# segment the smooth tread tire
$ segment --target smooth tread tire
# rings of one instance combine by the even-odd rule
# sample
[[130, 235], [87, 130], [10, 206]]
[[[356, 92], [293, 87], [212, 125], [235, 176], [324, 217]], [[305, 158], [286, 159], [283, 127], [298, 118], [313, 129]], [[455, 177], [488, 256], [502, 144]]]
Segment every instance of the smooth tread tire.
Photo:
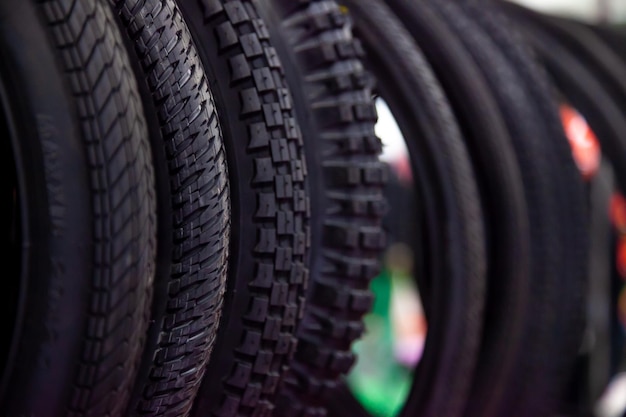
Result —
[[[626, 186], [626, 143], [622, 133], [626, 127], [622, 103], [626, 103], [626, 87], [620, 75], [626, 68], [621, 59], [592, 31], [585, 26], [566, 21], [548, 19], [519, 8], [506, 6], [504, 11], [519, 27], [556, 87], [558, 98], [568, 103], [581, 113], [598, 139], [605, 162], [609, 164], [615, 176], [617, 190], [624, 190]], [[571, 377], [572, 395], [576, 401], [569, 401], [563, 412], [570, 413], [590, 411], [601, 396], [617, 370], [611, 366], [611, 359], [620, 352], [611, 352], [610, 333], [603, 336], [596, 334], [594, 346], [580, 353], [581, 372]], [[594, 279], [588, 285], [589, 291], [587, 297], [590, 312], [603, 309], [608, 316], [610, 307], [603, 298], [608, 295], [592, 291], [598, 281]], [[595, 325], [601, 314], [593, 313], [587, 324], [590, 332], [595, 332]], [[576, 391], [576, 386], [586, 390], [583, 395]], [[608, 349], [610, 353], [606, 355], [603, 349]]]
[[[498, 14], [491, 3], [442, 1], [429, 1], [463, 43], [485, 75], [504, 115], [513, 140], [527, 193], [530, 217], [531, 244], [530, 305], [524, 326], [524, 337], [502, 388], [496, 391], [492, 390], [492, 381], [477, 373], [466, 413], [472, 416], [546, 416], [558, 410], [564, 384], [573, 365], [582, 335], [584, 284], [587, 272], [587, 218], [584, 185], [576, 166], [558, 114], [558, 107], [551, 94], [553, 87], [530, 52], [528, 45], [510, 22]], [[560, 276], [568, 276], [567, 286], [562, 285]]]
[[[491, 398], [497, 398], [506, 387], [505, 383], [516, 360], [523, 337], [524, 323], [531, 307], [529, 303], [529, 275], [531, 271], [531, 242], [529, 212], [527, 194], [512, 138], [499, 106], [482, 72], [471, 55], [441, 17], [427, 2], [416, 2], [409, 0], [392, 0], [388, 3], [414, 37], [432, 66], [450, 101], [464, 133], [464, 137], [476, 169], [487, 229], [488, 251], [488, 274], [485, 319], [476, 374], [490, 382], [489, 391]], [[481, 401], [476, 398], [476, 384], [472, 384], [469, 401]], [[428, 291], [421, 291], [422, 298], [428, 298]]]
[[622, 59], [623, 62], [626, 62], [626, 47], [624, 46], [626, 41], [626, 27], [620, 24], [594, 22], [586, 24], [587, 28], [594, 32], [598, 36], [602, 39], [609, 48]]
[[[621, 189], [626, 189], [626, 141], [621, 134], [626, 128], [626, 122], [623, 116], [623, 106], [626, 102], [626, 83], [621, 76], [621, 70], [626, 69], [626, 63], [608, 47], [602, 48], [603, 42], [591, 32], [584, 33], [585, 26], [581, 27], [582, 33], [577, 35], [567, 23], [558, 24], [512, 5], [497, 5], [517, 27], [547, 73], [555, 87], [554, 96], [565, 99], [584, 116], [597, 137], [606, 157], [611, 163], [617, 174], [617, 180]], [[580, 56], [586, 56], [586, 60], [581, 60]]]
[[138, 367], [144, 342], [156, 257], [156, 210], [153, 166], [143, 110], [129, 60], [107, 4], [100, 0], [49, 0], [39, 1], [1, 2], [0, 7], [0, 71], [3, 105], [11, 140], [17, 175], [17, 192], [21, 217], [20, 256], [10, 262], [19, 263], [19, 274], [10, 279], [21, 280], [20, 301], [8, 366], [2, 376], [0, 414], [7, 416], [44, 415], [49, 417], [120, 415], [124, 412]]
[[142, 362], [127, 415], [138, 416], [178, 417], [188, 415], [210, 358], [218, 329], [226, 284], [230, 235], [230, 188], [223, 139], [214, 102], [203, 67], [187, 26], [174, 0], [110, 0], [131, 55], [135, 62], [135, 70], [149, 124], [156, 178], [159, 238], [157, 271], [154, 286], [154, 299]]

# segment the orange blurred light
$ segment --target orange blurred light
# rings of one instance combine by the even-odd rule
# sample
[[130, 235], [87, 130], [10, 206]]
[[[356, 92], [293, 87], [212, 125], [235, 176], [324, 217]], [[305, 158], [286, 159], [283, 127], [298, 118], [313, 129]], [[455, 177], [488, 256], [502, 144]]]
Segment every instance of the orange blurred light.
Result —
[[572, 150], [575, 161], [584, 179], [587, 180], [591, 179], [598, 171], [601, 163], [601, 149], [597, 138], [581, 114], [568, 105], [564, 104], [560, 108], [562, 122]]

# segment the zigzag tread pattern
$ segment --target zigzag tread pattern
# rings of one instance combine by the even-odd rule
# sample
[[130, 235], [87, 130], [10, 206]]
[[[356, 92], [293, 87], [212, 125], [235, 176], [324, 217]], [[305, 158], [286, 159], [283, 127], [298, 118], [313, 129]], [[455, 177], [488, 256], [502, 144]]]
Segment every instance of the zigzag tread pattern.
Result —
[[171, 270], [168, 278], [166, 308], [163, 316], [153, 318], [160, 334], [155, 346], [147, 346], [143, 359], [149, 363], [148, 379], [139, 381], [141, 396], [133, 411], [140, 415], [180, 416], [188, 414], [206, 368], [211, 353], [220, 316], [227, 272], [227, 253], [230, 229], [230, 200], [227, 169], [221, 130], [218, 123], [213, 98], [190, 33], [175, 3], [170, 0], [111, 0], [127, 34], [132, 40], [143, 71], [140, 75], [147, 80], [163, 137], [155, 146], [164, 146], [167, 166], [157, 168], [168, 171], [173, 231], [163, 235], [172, 241]]

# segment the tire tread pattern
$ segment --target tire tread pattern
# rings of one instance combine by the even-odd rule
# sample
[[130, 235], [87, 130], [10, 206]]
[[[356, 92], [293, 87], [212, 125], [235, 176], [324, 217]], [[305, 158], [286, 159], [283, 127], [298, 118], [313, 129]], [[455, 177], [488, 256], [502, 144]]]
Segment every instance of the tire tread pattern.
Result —
[[59, 52], [75, 100], [91, 172], [92, 202], [94, 217], [94, 261], [90, 310], [77, 374], [67, 414], [71, 417], [113, 415], [122, 413], [128, 400], [142, 350], [147, 323], [145, 313], [150, 304], [156, 252], [156, 216], [153, 167], [143, 110], [128, 57], [112, 14], [104, 2], [97, 0], [40, 0], [42, 13], [50, 29], [54, 43]]
[[387, 244], [381, 221], [387, 210], [387, 203], [383, 195], [383, 189], [388, 180], [388, 167], [379, 157], [383, 146], [374, 129], [378, 117], [372, 93], [375, 80], [363, 66], [364, 48], [352, 35], [349, 17], [335, 1], [312, 0], [298, 2], [276, 1], [275, 5], [283, 15], [282, 32], [295, 56], [307, 96], [308, 104], [318, 131], [318, 142], [323, 156], [321, 170], [327, 203], [323, 215], [322, 246], [319, 272], [312, 278], [303, 322], [298, 331], [299, 344], [288, 374], [281, 386], [277, 399], [277, 413], [282, 417], [308, 417], [325, 415], [324, 399], [330, 390], [335, 390], [356, 360], [351, 346], [364, 332], [363, 316], [371, 310], [374, 300], [368, 284], [380, 271], [380, 257]]
[[[304, 158], [302, 137], [291, 99], [276, 52], [269, 41], [267, 28], [252, 6], [239, 1], [204, 0], [197, 4], [203, 15], [205, 30], [213, 30], [219, 45], [218, 55], [229, 65], [229, 79], [221, 81], [239, 96], [241, 106], [238, 120], [247, 126], [246, 158], [253, 167], [253, 178], [238, 178], [237, 181], [248, 182], [257, 197], [253, 217], [257, 232], [253, 251], [254, 275], [248, 278], [247, 292], [249, 300], [247, 310], [240, 318], [242, 329], [239, 345], [228, 348], [234, 356], [228, 375], [220, 375], [222, 382], [221, 398], [210, 400], [217, 405], [207, 412], [217, 416], [265, 416], [273, 411], [273, 394], [296, 348], [295, 330], [303, 315], [304, 293], [308, 284], [308, 254], [311, 241], [309, 227], [310, 205], [306, 183], [307, 167]], [[239, 141], [231, 146], [240, 146]], [[237, 142], [242, 138], [231, 138]], [[246, 279], [238, 276], [232, 279]]]
[[165, 312], [154, 319], [154, 324], [160, 328], [157, 346], [147, 346], [144, 359], [150, 362], [147, 380], [139, 380], [141, 395], [131, 412], [140, 415], [183, 416], [188, 414], [206, 368], [213, 346], [221, 312], [227, 272], [227, 253], [230, 231], [229, 191], [226, 162], [221, 132], [211, 91], [190, 33], [175, 2], [170, 0], [110, 0], [134, 46], [150, 90], [159, 121], [163, 142], [154, 145], [164, 146], [168, 166], [158, 168], [168, 170], [171, 199], [172, 232], [162, 231], [160, 235], [172, 241], [171, 274], [168, 281]]

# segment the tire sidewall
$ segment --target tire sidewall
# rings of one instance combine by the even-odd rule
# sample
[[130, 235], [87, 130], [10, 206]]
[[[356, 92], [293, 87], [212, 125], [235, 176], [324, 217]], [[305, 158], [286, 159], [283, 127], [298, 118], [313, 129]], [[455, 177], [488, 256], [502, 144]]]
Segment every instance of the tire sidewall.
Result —
[[20, 317], [13, 344], [15, 353], [11, 371], [4, 375], [2, 405], [7, 415], [64, 415], [63, 405], [70, 393], [81, 346], [90, 282], [83, 277], [90, 275], [92, 231], [90, 225], [90, 187], [84, 145], [70, 94], [44, 25], [38, 16], [38, 11], [31, 1], [0, 4], [0, 73], [4, 87], [5, 107], [10, 108], [10, 124], [14, 129], [12, 143], [16, 162], [20, 203], [23, 217], [22, 230], [23, 234]]

